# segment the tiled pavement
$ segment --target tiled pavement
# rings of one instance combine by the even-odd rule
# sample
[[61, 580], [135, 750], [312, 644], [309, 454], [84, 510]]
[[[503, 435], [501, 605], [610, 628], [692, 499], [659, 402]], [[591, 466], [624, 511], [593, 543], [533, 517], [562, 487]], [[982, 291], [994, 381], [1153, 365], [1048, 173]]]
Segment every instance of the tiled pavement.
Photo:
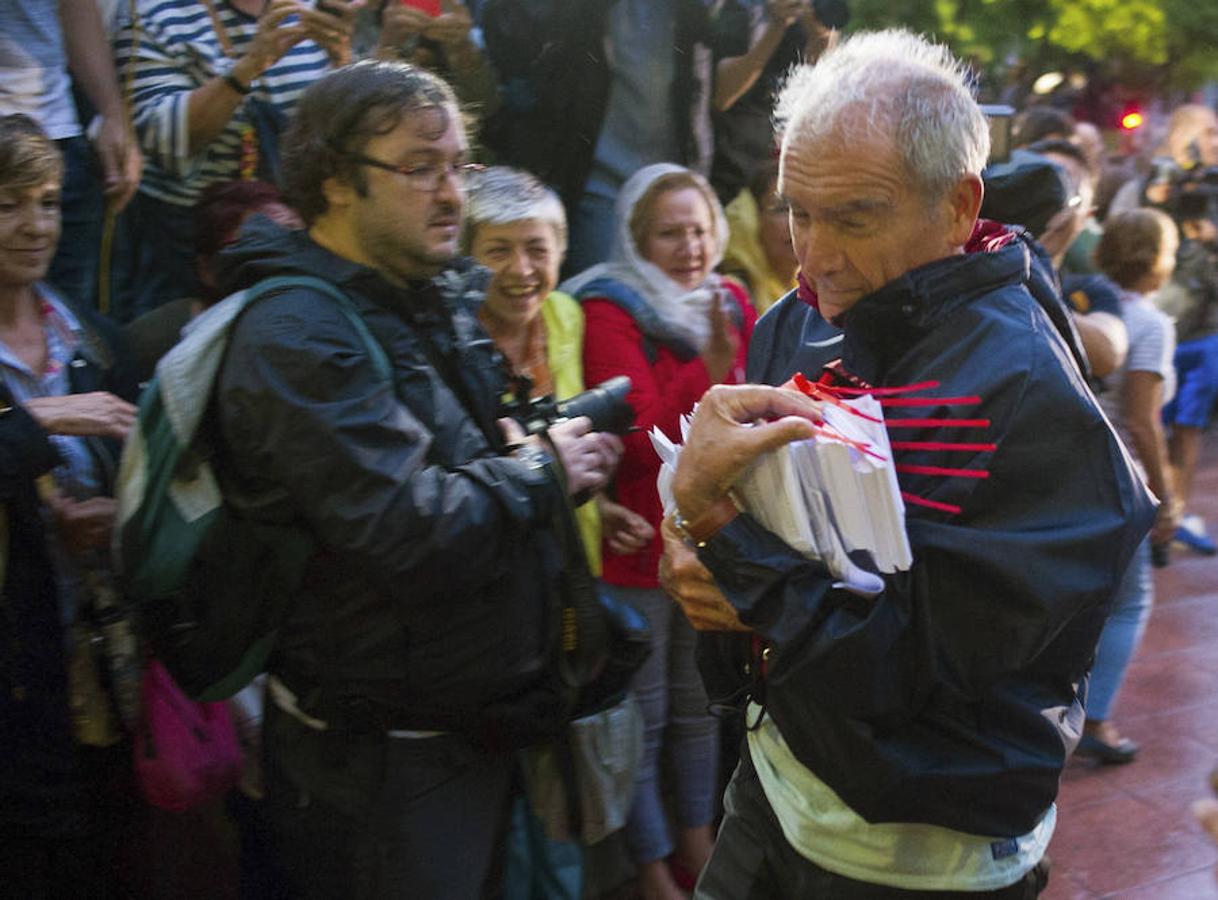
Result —
[[[1049, 888], [1041, 900], [1093, 900], [1097, 897], [1148, 900], [1218, 900], [1218, 850], [1192, 821], [1190, 802], [1208, 792], [1208, 775], [1218, 764], [1218, 557], [1206, 558], [1178, 550], [1169, 567], [1155, 572], [1156, 603], [1143, 644], [1131, 665], [1112, 719], [1124, 734], [1143, 745], [1138, 761], [1123, 767], [1097, 767], [1080, 760], [1070, 762], [1064, 774], [1059, 799], [1058, 830], [1048, 850], [1054, 862]], [[1211, 434], [1194, 490], [1193, 507], [1218, 531], [1218, 443]]]

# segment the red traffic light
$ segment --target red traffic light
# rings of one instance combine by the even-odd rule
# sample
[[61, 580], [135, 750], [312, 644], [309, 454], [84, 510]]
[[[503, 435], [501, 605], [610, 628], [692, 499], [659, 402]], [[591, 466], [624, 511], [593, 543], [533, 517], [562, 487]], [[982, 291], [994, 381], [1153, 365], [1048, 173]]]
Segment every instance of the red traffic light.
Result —
[[1134, 131], [1141, 127], [1145, 121], [1143, 114], [1138, 111], [1134, 110], [1125, 113], [1120, 120], [1121, 128], [1126, 131]]

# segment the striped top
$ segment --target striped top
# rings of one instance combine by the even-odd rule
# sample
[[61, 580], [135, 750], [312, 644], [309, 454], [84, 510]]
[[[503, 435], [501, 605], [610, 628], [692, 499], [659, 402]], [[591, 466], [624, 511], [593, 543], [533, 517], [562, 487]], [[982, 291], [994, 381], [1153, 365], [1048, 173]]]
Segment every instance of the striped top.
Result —
[[[227, 0], [212, 0], [233, 46], [234, 58], [227, 57], [204, 4], [195, 0], [136, 0], [138, 21], [134, 28], [129, 11], [124, 13], [114, 46], [122, 85], [131, 78], [134, 122], [146, 163], [139, 191], [172, 204], [191, 206], [208, 185], [240, 177], [243, 136], [249, 129], [248, 97], [239, 105], [224, 132], [193, 156], [188, 145], [188, 99], [191, 92], [216, 76], [227, 74], [253, 41], [258, 20], [233, 8]], [[331, 67], [326, 51], [309, 39], [294, 45], [276, 64], [254, 81], [251, 96], [267, 101], [286, 117], [291, 114], [302, 92]]]

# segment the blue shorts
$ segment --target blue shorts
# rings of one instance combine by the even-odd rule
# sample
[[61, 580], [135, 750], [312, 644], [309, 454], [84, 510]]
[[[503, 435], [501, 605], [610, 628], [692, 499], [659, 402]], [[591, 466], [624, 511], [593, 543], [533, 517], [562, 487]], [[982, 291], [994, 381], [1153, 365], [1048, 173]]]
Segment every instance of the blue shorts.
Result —
[[1207, 425], [1218, 394], [1218, 333], [1205, 337], [1179, 344], [1175, 352], [1174, 363], [1177, 375], [1178, 387], [1174, 399], [1164, 407], [1163, 414], [1165, 423], [1188, 427], [1203, 428]]

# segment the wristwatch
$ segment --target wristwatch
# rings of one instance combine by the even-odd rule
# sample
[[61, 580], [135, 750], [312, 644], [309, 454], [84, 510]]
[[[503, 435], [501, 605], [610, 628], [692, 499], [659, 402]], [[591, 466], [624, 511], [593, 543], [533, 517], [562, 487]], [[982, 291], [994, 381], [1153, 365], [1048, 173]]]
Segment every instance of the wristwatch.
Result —
[[513, 457], [534, 470], [547, 470], [552, 466], [554, 459], [550, 454], [534, 443], [524, 443], [515, 448], [512, 452]]
[[706, 510], [692, 521], [686, 519], [678, 508], [674, 511], [673, 525], [686, 543], [698, 549], [704, 547], [709, 540], [740, 513], [740, 509], [729, 494], [724, 494]]

